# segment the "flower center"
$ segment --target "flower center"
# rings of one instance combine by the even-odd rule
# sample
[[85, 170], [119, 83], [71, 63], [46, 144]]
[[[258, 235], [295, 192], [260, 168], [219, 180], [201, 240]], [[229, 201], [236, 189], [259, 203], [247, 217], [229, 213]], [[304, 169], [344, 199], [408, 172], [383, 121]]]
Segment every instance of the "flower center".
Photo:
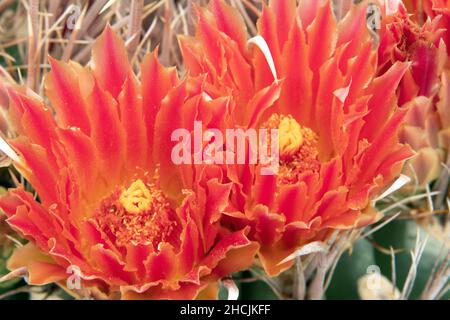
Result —
[[139, 245], [137, 244], [152, 245], [154, 250], [157, 250], [161, 242], [169, 242], [175, 245], [179, 242], [178, 231], [179, 223], [175, 213], [171, 208], [168, 200], [161, 190], [151, 183], [145, 183], [139, 179], [133, 182], [128, 188], [121, 187], [116, 189], [113, 193], [102, 201], [96, 216], [101, 228], [109, 235], [118, 246], [124, 246], [128, 244]]
[[320, 164], [318, 157], [318, 136], [310, 129], [306, 127], [302, 127], [291, 115], [285, 116], [286, 115], [273, 114], [262, 127], [272, 129], [277, 128], [279, 135], [279, 148], [280, 164], [279, 181], [283, 184], [293, 183], [297, 182], [300, 174], [309, 171], [319, 172]]
[[298, 123], [298, 122], [290, 116], [288, 117], [282, 117], [280, 121], [278, 126], [279, 130], [279, 142], [280, 152], [283, 157], [291, 157], [295, 155], [299, 150], [303, 144], [304, 140], [302, 127]]
[[152, 202], [152, 196], [150, 192], [143, 182], [140, 179], [132, 183], [130, 187], [122, 192], [119, 199], [120, 204], [127, 210], [127, 212], [138, 214], [147, 210], [148, 210]]

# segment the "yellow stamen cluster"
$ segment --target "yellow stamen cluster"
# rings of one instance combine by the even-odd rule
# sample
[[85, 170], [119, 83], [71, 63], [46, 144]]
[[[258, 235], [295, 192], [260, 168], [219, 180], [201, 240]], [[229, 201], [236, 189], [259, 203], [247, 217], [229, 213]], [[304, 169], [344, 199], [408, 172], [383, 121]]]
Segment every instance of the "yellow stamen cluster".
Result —
[[129, 188], [122, 192], [119, 199], [120, 202], [125, 209], [126, 210], [131, 213], [139, 213], [143, 211], [148, 210], [152, 201], [152, 196], [142, 180], [139, 179], [133, 182]]
[[128, 244], [138, 245], [136, 244], [153, 245], [154, 250], [157, 250], [160, 243], [166, 241], [173, 242], [177, 242], [176, 237], [174, 233], [177, 229], [178, 223], [175, 214], [171, 209], [168, 201], [162, 191], [153, 184], [149, 183], [145, 183], [141, 180], [136, 180], [127, 188], [119, 188], [108, 197], [104, 199], [97, 213], [97, 218], [101, 227], [106, 233], [114, 235], [115, 243], [119, 246], [125, 246]]
[[293, 156], [301, 147], [304, 141], [303, 136], [302, 128], [295, 119], [293, 119], [291, 115], [287, 117], [282, 117], [278, 126], [279, 130], [279, 142], [280, 154], [285, 155]]
[[318, 159], [318, 137], [311, 129], [301, 126], [291, 115], [285, 116], [286, 115], [273, 114], [262, 127], [269, 129], [277, 128], [279, 135], [280, 166], [279, 181], [282, 183], [295, 183], [298, 179], [298, 175], [304, 172], [309, 171], [317, 172], [320, 167], [320, 163]]

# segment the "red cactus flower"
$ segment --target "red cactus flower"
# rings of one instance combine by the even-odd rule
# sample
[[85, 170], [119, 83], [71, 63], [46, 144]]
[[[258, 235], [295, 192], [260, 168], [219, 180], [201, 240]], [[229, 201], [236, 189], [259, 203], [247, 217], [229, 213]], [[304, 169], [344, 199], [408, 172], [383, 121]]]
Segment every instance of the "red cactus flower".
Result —
[[[417, 179], [418, 184], [423, 187], [439, 178], [444, 170], [446, 170], [442, 163], [446, 164], [450, 164], [450, 115], [448, 109], [448, 104], [450, 97], [450, 70], [444, 70], [440, 76], [438, 86], [438, 91], [433, 97], [420, 96], [413, 99], [406, 104], [409, 109], [406, 119], [406, 122], [400, 136], [401, 140], [409, 144], [417, 152], [417, 156], [410, 161], [411, 166], [405, 166], [406, 172], [412, 177]], [[409, 170], [411, 167], [413, 171]]]
[[408, 11], [418, 16], [419, 22], [425, 22], [427, 17], [431, 17], [431, 18], [435, 17], [438, 11], [442, 9], [450, 9], [450, 0], [403, 0], [404, 3]]
[[382, 27], [380, 31], [380, 44], [378, 50], [378, 63], [379, 73], [382, 74], [392, 66], [396, 61], [407, 62], [411, 62], [411, 66], [406, 72], [406, 74], [401, 83], [399, 95], [399, 103], [402, 104], [409, 101], [418, 95], [430, 97], [436, 94], [438, 90], [439, 75], [445, 65], [447, 57], [446, 50], [446, 46], [443, 38], [446, 33], [447, 29], [442, 27], [440, 23], [440, 18], [429, 20], [421, 26], [416, 22], [409, 18], [408, 14], [403, 6], [399, 6], [397, 11], [393, 14], [388, 15], [384, 15]]
[[[448, 100], [448, 76], [450, 68], [450, 60], [448, 54], [450, 47], [447, 37], [450, 26], [450, 20], [445, 20], [450, 10], [443, 8], [439, 9], [439, 14], [429, 17], [425, 23], [421, 25], [407, 13], [404, 7], [400, 5], [395, 13], [383, 16], [383, 26], [380, 31], [379, 62], [379, 73], [381, 74], [395, 63], [399, 61], [410, 63], [397, 94], [399, 98], [399, 103], [407, 106], [409, 110], [404, 128], [401, 133], [401, 141], [409, 143], [418, 154], [410, 163], [415, 172], [409, 172], [421, 185], [425, 185], [435, 180], [440, 174], [443, 168], [441, 162], [447, 163], [447, 153], [449, 145], [448, 124], [449, 120], [445, 105]], [[437, 5], [432, 12], [437, 13]]]
[[[191, 299], [211, 292], [216, 293], [216, 281], [229, 273], [248, 267], [252, 262], [257, 246], [246, 238], [246, 230], [230, 232], [221, 227], [219, 221], [222, 209], [226, 207], [232, 184], [222, 184], [214, 176], [203, 174], [201, 168], [197, 168], [195, 181], [183, 184], [181, 176], [170, 175], [171, 184], [161, 183], [168, 180], [166, 174], [153, 159], [158, 158], [160, 134], [154, 127], [170, 126], [157, 115], [159, 109], [169, 109], [196, 99], [201, 93], [187, 90], [189, 81], [178, 81], [175, 69], [166, 69], [159, 64], [154, 53], [147, 55], [141, 66], [142, 82], [138, 81], [132, 72], [123, 42], [108, 27], [93, 46], [93, 70], [72, 62], [66, 63], [50, 59], [52, 70], [46, 80], [46, 92], [52, 108], [46, 107], [41, 99], [26, 94], [25, 89], [9, 87], [11, 126], [18, 132], [18, 138], [2, 144], [2, 149], [13, 157], [15, 166], [37, 192], [38, 200], [23, 187], [9, 190], [8, 195], [0, 197], [0, 207], [8, 217], [8, 223], [31, 242], [16, 250], [8, 263], [10, 269], [26, 267], [30, 284], [58, 283], [76, 296], [87, 294], [99, 298]], [[67, 288], [66, 281], [77, 267], [82, 279], [82, 288]], [[186, 176], [190, 173], [189, 168], [184, 168]]]
[[[280, 138], [280, 170], [278, 175], [260, 175], [260, 165], [225, 166], [224, 182], [233, 182], [232, 200], [223, 219], [225, 224], [238, 230], [245, 226], [251, 226], [250, 237], [260, 243], [259, 257], [269, 275], [275, 275], [291, 266], [293, 261], [286, 261], [298, 248], [312, 241], [326, 239], [335, 230], [349, 229], [366, 225], [377, 220], [378, 215], [370, 202], [399, 175], [404, 160], [412, 156], [410, 148], [398, 142], [398, 132], [407, 111], [397, 108], [396, 89], [408, 67], [407, 63], [396, 62], [381, 76], [377, 78], [377, 62], [372, 40], [366, 26], [366, 14], [364, 6], [356, 6], [339, 24], [334, 17], [330, 1], [300, 1], [298, 5], [295, 0], [273, 0], [264, 8], [258, 23], [258, 36], [247, 43], [247, 34], [243, 20], [235, 10], [220, 0], [212, 0], [208, 9], [198, 8], [198, 25], [195, 37], [183, 37], [179, 40], [190, 75], [205, 77], [204, 90], [213, 102], [228, 97], [227, 115], [220, 114], [225, 123], [242, 128], [278, 128]], [[198, 113], [201, 119], [211, 120]]]
[[[417, 22], [421, 25], [425, 23], [430, 19], [435, 19], [436, 17], [435, 24], [442, 30], [448, 30], [450, 23], [450, 0], [404, 0], [405, 5], [409, 13], [413, 13], [413, 16]], [[447, 51], [450, 56], [450, 32], [445, 32], [441, 35], [447, 46]]]

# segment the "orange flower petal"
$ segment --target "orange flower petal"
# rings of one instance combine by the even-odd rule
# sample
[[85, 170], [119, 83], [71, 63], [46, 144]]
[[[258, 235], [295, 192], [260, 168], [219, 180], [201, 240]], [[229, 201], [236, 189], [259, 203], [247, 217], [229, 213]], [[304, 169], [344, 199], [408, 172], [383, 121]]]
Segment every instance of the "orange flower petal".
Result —
[[128, 62], [128, 57], [126, 49], [123, 42], [113, 31], [111, 27], [107, 25], [103, 33], [96, 41], [93, 46], [92, 53], [93, 71], [96, 78], [99, 82], [102, 88], [107, 91], [115, 98], [118, 96], [127, 77], [130, 71], [130, 66]]
[[49, 57], [51, 67], [51, 71], [47, 76], [45, 82], [46, 93], [52, 103], [52, 107], [56, 110], [57, 114], [62, 126], [66, 127], [67, 126], [80, 128], [84, 133], [89, 134], [90, 132], [90, 126], [87, 114], [87, 107], [83, 99], [79, 99], [82, 96], [78, 82], [77, 74], [75, 72], [67, 63], [61, 62]]

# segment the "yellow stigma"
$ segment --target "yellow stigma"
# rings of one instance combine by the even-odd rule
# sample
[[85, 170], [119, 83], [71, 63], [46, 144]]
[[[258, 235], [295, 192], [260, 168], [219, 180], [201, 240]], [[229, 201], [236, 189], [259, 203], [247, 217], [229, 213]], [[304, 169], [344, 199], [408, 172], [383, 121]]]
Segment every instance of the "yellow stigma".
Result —
[[279, 142], [280, 154], [287, 155], [293, 155], [299, 150], [303, 143], [303, 136], [302, 129], [298, 122], [290, 116], [282, 117], [280, 121], [278, 129], [279, 131]]
[[310, 129], [306, 127], [302, 127], [291, 115], [281, 115], [276, 113], [271, 115], [269, 119], [262, 125], [263, 128], [270, 129], [278, 129], [279, 142], [280, 170], [278, 176], [280, 183], [295, 183], [298, 179], [299, 175], [307, 171], [318, 172], [320, 168], [320, 162], [318, 159], [318, 136]]
[[179, 246], [181, 229], [180, 225], [176, 212], [172, 210], [169, 202], [161, 189], [149, 181], [137, 179], [127, 187], [122, 186], [118, 186], [112, 191], [110, 195], [102, 199], [94, 215], [105, 234], [111, 235], [114, 242], [117, 246], [122, 247], [131, 244], [135, 245], [139, 244], [152, 246], [156, 252], [161, 242], [169, 242], [175, 247]]
[[138, 179], [131, 184], [130, 187], [122, 192], [119, 199], [120, 204], [124, 207], [126, 211], [137, 214], [149, 209], [152, 202], [152, 196], [150, 192], [142, 180]]

